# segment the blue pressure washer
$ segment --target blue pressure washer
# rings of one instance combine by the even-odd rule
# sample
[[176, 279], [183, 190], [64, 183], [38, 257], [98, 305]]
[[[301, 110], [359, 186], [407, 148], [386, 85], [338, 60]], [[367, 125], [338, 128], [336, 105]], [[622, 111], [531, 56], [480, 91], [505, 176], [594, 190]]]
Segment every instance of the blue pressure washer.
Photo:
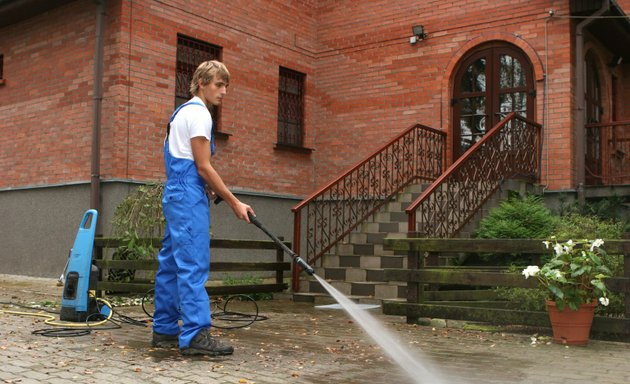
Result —
[[[61, 321], [84, 322], [90, 317], [100, 313], [97, 303], [95, 291], [99, 271], [97, 267], [92, 264], [92, 255], [98, 214], [95, 209], [86, 210], [80, 225], [64, 271], [64, 286], [62, 298], [60, 317]], [[107, 312], [110, 308], [104, 308]]]

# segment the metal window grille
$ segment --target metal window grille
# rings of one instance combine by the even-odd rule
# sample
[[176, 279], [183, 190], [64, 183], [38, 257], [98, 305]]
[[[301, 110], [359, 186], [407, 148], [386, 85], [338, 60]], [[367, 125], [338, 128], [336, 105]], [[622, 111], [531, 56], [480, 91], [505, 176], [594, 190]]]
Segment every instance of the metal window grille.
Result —
[[[176, 75], [175, 108], [192, 98], [189, 91], [191, 81], [194, 73], [199, 64], [205, 61], [212, 60], [221, 60], [222, 48], [199, 40], [181, 35], [178, 35], [177, 46]], [[210, 111], [215, 123], [216, 130], [220, 132], [219, 123], [220, 110], [217, 106], [213, 106]]]
[[303, 147], [304, 125], [304, 91], [305, 75], [295, 71], [284, 68], [280, 68], [279, 77], [278, 110], [278, 143], [287, 145]]

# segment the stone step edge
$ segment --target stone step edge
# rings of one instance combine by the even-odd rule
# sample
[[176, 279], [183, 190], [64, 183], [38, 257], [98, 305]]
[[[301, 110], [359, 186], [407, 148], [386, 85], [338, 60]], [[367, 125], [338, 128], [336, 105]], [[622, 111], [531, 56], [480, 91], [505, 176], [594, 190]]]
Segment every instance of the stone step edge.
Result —
[[[327, 294], [323, 293], [301, 292], [292, 292], [293, 301], [298, 302], [308, 302], [318, 304], [332, 304], [337, 302], [334, 298]], [[406, 301], [406, 299], [396, 298], [386, 298], [380, 299], [369, 296], [347, 295], [348, 298], [356, 303], [363, 304], [381, 304], [385, 301], [404, 302]]]

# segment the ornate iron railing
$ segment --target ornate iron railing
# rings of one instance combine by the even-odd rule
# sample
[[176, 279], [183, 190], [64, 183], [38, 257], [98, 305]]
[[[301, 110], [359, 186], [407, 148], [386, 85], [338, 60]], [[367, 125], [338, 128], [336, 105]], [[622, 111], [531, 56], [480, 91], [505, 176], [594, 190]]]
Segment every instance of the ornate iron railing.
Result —
[[587, 185], [603, 185], [630, 184], [630, 121], [615, 122], [591, 124], [586, 125], [587, 142], [585, 164], [586, 170], [585, 181]]
[[[305, 252], [302, 256], [310, 264], [316, 261], [327, 251], [359, 225], [363, 220], [375, 212], [406, 186], [415, 180], [434, 181], [443, 171], [446, 133], [432, 128], [417, 124], [412, 126], [368, 157], [294, 207], [294, 232], [293, 245], [295, 252], [300, 254], [303, 218], [304, 212], [305, 238]], [[299, 290], [298, 271], [294, 269], [293, 282], [294, 292]]]
[[[427, 188], [406, 210], [408, 217], [408, 231], [413, 232], [421, 232], [426, 237], [448, 238], [455, 234], [467, 223], [483, 204], [499, 187], [502, 181], [509, 178], [521, 178], [536, 181], [540, 174], [541, 140], [541, 126], [514, 113], [512, 113], [489, 131], [480, 141], [475, 144], [461, 157], [450, 166], [448, 170]], [[417, 225], [417, 211], [420, 211], [420, 226]]]

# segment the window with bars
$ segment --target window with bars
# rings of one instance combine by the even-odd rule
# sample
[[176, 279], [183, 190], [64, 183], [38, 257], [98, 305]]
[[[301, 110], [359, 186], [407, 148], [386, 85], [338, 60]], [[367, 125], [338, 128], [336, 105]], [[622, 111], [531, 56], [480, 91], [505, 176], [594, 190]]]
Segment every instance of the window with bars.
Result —
[[278, 144], [299, 147], [303, 147], [304, 127], [304, 94], [305, 74], [281, 67], [279, 71], [278, 112]]
[[[177, 45], [176, 77], [175, 98], [175, 108], [189, 100], [192, 96], [189, 91], [191, 81], [194, 73], [199, 64], [205, 61], [212, 60], [221, 60], [222, 48], [199, 40], [178, 34]], [[220, 108], [216, 106], [212, 106], [210, 110], [217, 133], [220, 131]]]

